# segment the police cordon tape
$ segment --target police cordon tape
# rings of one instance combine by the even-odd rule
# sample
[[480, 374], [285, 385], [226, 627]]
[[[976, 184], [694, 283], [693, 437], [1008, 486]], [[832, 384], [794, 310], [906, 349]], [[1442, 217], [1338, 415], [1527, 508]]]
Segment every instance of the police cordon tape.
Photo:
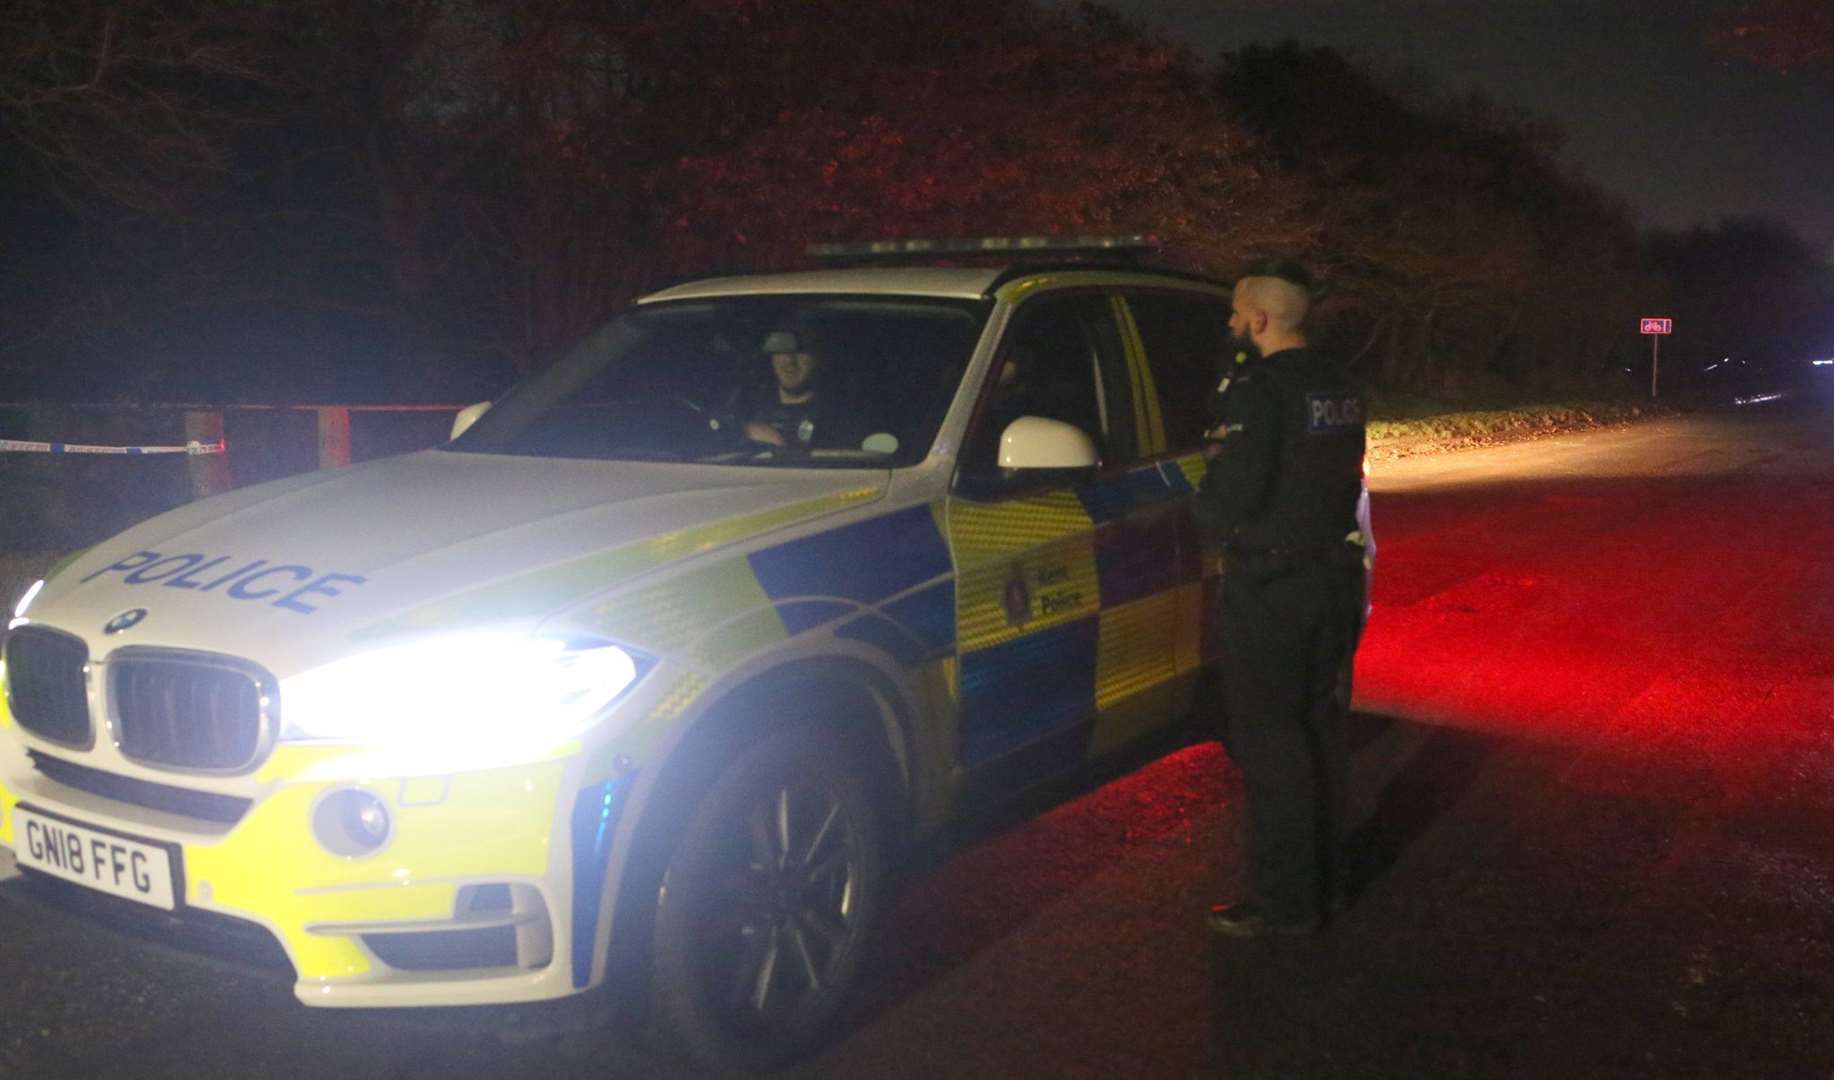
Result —
[[58, 454], [114, 454], [135, 455], [158, 454], [182, 454], [192, 456], [225, 453], [226, 447], [224, 439], [209, 443], [192, 440], [181, 446], [113, 446], [0, 439], [0, 452], [36, 452]]

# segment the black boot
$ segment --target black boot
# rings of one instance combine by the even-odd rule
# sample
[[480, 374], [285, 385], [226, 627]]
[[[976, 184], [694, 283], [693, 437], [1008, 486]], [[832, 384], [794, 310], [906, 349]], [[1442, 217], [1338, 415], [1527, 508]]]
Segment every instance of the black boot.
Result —
[[1320, 920], [1314, 915], [1296, 916], [1268, 911], [1252, 899], [1233, 905], [1219, 905], [1213, 908], [1206, 918], [1207, 925], [1214, 934], [1241, 939], [1248, 939], [1275, 936], [1305, 936], [1317, 933], [1320, 928]]

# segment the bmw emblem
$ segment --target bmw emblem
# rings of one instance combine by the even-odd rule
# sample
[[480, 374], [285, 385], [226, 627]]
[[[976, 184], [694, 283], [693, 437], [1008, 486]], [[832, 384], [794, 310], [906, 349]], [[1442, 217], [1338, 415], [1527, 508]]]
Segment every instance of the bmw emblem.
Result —
[[105, 634], [116, 634], [131, 628], [144, 620], [148, 613], [145, 609], [136, 608], [124, 611], [107, 622], [103, 629]]

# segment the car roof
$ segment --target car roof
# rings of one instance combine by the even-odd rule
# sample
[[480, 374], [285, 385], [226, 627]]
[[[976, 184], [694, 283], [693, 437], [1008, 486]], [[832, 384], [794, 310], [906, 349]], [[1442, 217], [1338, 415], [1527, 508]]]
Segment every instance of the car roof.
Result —
[[1200, 275], [1154, 267], [1058, 263], [969, 268], [916, 267], [857, 267], [711, 278], [676, 285], [640, 298], [638, 304], [689, 299], [756, 295], [829, 294], [920, 296], [965, 299], [981, 299], [1008, 282], [1031, 276], [1096, 273], [1112, 279], [1114, 284], [1191, 285], [1227, 291], [1229, 283]]
[[999, 268], [845, 268], [783, 273], [719, 277], [680, 284], [642, 297], [638, 304], [696, 298], [805, 293], [845, 293], [867, 295], [927, 296], [969, 299], [980, 299], [1004, 272]]

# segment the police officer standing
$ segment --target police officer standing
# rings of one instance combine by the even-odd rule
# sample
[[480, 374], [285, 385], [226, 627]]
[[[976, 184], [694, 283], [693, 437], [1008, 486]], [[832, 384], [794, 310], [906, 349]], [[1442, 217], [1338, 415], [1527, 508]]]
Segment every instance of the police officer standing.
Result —
[[1207, 921], [1213, 932], [1234, 937], [1311, 933], [1320, 928], [1337, 895], [1338, 855], [1348, 764], [1346, 722], [1349, 671], [1364, 607], [1364, 572], [1357, 514], [1365, 440], [1362, 398], [1338, 365], [1308, 346], [1305, 328], [1313, 281], [1305, 268], [1288, 260], [1252, 265], [1234, 287], [1230, 332], [1237, 354], [1220, 387], [1197, 509], [1201, 523], [1220, 539], [1225, 557], [1220, 603], [1228, 749], [1242, 771], [1247, 795], [1249, 890], [1243, 902], [1211, 911]]

